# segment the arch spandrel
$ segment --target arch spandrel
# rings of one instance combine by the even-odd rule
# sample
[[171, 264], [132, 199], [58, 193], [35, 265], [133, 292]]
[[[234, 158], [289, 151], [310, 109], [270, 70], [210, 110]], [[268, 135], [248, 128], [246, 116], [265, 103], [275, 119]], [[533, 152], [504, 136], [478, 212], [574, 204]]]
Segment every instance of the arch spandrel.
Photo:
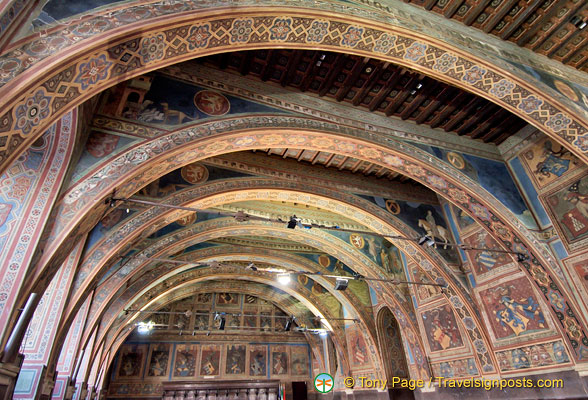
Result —
[[[588, 160], [588, 131], [586, 119], [571, 109], [562, 107], [559, 101], [528, 85], [524, 78], [517, 77], [490, 62], [484, 62], [447, 43], [396, 26], [401, 20], [366, 10], [334, 3], [313, 2], [311, 11], [297, 3], [282, 9], [273, 3], [272, 11], [240, 4], [228, 11], [224, 8], [221, 19], [211, 10], [198, 12], [160, 13], [151, 5], [155, 18], [143, 20], [140, 25], [115, 23], [118, 27], [108, 32], [109, 24], [98, 29], [94, 38], [92, 29], [84, 29], [86, 35], [76, 31], [76, 25], [37, 40], [33, 48], [43, 48], [27, 63], [19, 57], [31, 57], [24, 46], [5, 55], [13, 69], [0, 82], [5, 84], [0, 93], [12, 92], [15, 96], [1, 96], [6, 102], [0, 114], [4, 116], [1, 129], [6, 132], [5, 150], [0, 153], [3, 169], [29, 145], [48, 126], [64, 112], [115, 83], [161, 67], [199, 56], [237, 49], [270, 48], [322, 48], [326, 50], [342, 50], [351, 54], [371, 56], [404, 65], [483, 96], [518, 115], [551, 136], [582, 160]], [[40, 114], [44, 119], [31, 125], [22, 119], [31, 101], [45, 104]], [[290, 32], [277, 36], [272, 31], [272, 25], [277, 18], [289, 21]], [[307, 28], [326, 21], [325, 32], [313, 39]], [[158, 50], [153, 56], [140, 51], [154, 40]], [[190, 42], [191, 35], [202, 26], [207, 33]], [[243, 34], [232, 27], [253, 24]], [[110, 17], [113, 22], [121, 15], [115, 11]], [[400, 38], [407, 39], [407, 45], [396, 41]], [[29, 83], [23, 86], [22, 78], [26, 76]], [[43, 83], [49, 70], [53, 75]], [[100, 72], [87, 75], [91, 68]], [[317, 13], [322, 5], [329, 9]], [[94, 40], [79, 40], [83, 35]], [[452, 62], [440, 61], [443, 55]], [[125, 41], [113, 46], [123, 36]], [[487, 57], [480, 51], [479, 58]], [[353, 20], [347, 17], [355, 12]], [[81, 53], [90, 55], [82, 58]]]
[[[498, 242], [525, 252], [531, 250], [525, 245], [531, 245], [540, 251], [534, 251], [527, 269], [539, 287], [545, 287], [543, 292], [548, 301], [565, 299], [564, 308], [571, 311], [560, 315], [563, 319], [560, 323], [571, 343], [575, 343], [576, 355], [582, 360], [584, 356], [580, 342], [587, 339], [580, 322], [582, 317], [572, 311], [575, 307], [573, 299], [565, 294], [565, 289], [556, 283], [558, 278], [550, 273], [547, 260], [553, 261], [545, 248], [530, 234], [520, 235], [517, 231], [527, 232], [525, 228], [513, 217], [509, 219], [507, 210], [482, 189], [475, 191], [467, 186], [477, 187], [469, 179], [444, 163], [430, 164], [431, 157], [410, 145], [349, 128], [292, 117], [256, 117], [248, 120], [230, 121], [218, 121], [204, 125], [222, 131], [232, 131], [245, 121], [240, 134], [220, 136], [224, 139], [213, 140], [209, 131], [202, 126], [175, 132], [163, 138], [157, 138], [143, 146], [137, 147], [119, 156], [110, 165], [103, 168], [87, 180], [69, 191], [57, 211], [65, 220], [79, 211], [96, 205], [94, 219], [105, 205], [99, 207], [97, 199], [107, 197], [115, 185], [121, 189], [116, 194], [122, 197], [132, 194], [145, 184], [168, 171], [205, 157], [226, 152], [274, 146], [307, 147], [348, 154], [405, 174], [431, 188], [459, 207], [488, 230]], [[369, 142], [363, 142], [343, 136], [329, 136], [332, 130], [369, 138]], [[168, 146], [180, 146], [202, 136], [209, 137], [190, 147], [174, 151]], [[94, 226], [96, 220], [87, 216], [75, 229], [79, 230], [84, 226]], [[290, 126], [288, 138], [277, 135], [283, 123]], [[59, 232], [67, 230], [65, 226], [59, 226], [54, 230], [51, 242], [57, 242]], [[54, 250], [45, 252], [39, 265], [44, 265], [52, 256]], [[256, 129], [256, 125], [262, 125], [272, 123], [272, 131]], [[156, 167], [149, 169], [143, 162], [150, 158]], [[123, 176], [134, 170], [136, 175], [132, 180]], [[305, 126], [304, 130], [294, 129], [297, 124]], [[160, 154], [161, 145], [167, 149], [165, 154]], [[372, 144], [382, 141], [387, 147]], [[327, 143], [317, 139], [331, 138]], [[375, 230], [381, 230], [382, 226], [376, 226]], [[323, 129], [320, 134], [313, 130]], [[111, 173], [119, 174], [117, 179]], [[501, 210], [499, 214], [495, 213], [495, 209]]]

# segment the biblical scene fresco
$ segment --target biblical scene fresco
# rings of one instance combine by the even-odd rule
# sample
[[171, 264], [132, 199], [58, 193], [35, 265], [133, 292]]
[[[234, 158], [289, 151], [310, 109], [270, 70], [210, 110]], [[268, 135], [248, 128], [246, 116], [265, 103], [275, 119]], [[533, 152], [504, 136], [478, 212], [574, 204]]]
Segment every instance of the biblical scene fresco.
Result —
[[500, 370], [504, 372], [514, 370], [537, 368], [569, 363], [570, 360], [562, 340], [552, 342], [535, 344], [528, 346], [509, 350], [496, 352]]
[[520, 154], [520, 159], [526, 170], [527, 174], [532, 180], [535, 187], [541, 189], [553, 183], [567, 178], [574, 171], [580, 168], [581, 164], [578, 159], [562, 146], [549, 138], [542, 137], [539, 141]]
[[505, 163], [504, 162], [491, 160], [467, 154], [447, 150], [436, 147], [419, 144], [414, 145], [449, 163], [473, 180], [477, 182], [485, 189], [505, 205], [510, 210], [529, 228], [536, 228], [536, 223], [531, 214]]
[[464, 346], [464, 342], [453, 311], [449, 305], [445, 305], [425, 311], [421, 313], [423, 325], [431, 352], [436, 352], [459, 348]]
[[547, 210], [566, 247], [572, 250], [578, 250], [586, 245], [588, 236], [588, 173], [581, 178], [571, 182], [551, 193], [547, 195], [541, 196], [544, 201]]
[[435, 376], [439, 376], [449, 378], [462, 378], [474, 376], [478, 376], [479, 374], [474, 358], [468, 358], [466, 359], [454, 360], [446, 362], [436, 363], [432, 364], [432, 369]]
[[[503, 253], [498, 253], [487, 251], [473, 250], [469, 250], [465, 252], [471, 264], [477, 282], [489, 279], [505, 272], [511, 266], [516, 265], [510, 256]], [[480, 229], [470, 236], [463, 238], [464, 243], [468, 246], [476, 248], [495, 249], [501, 249], [498, 243], [484, 230]]]
[[143, 368], [147, 354], [147, 345], [123, 345], [119, 351], [119, 366], [117, 376], [120, 379], [124, 379], [141, 378], [143, 373]]
[[550, 332], [550, 326], [533, 290], [527, 278], [520, 276], [514, 279], [507, 277], [498, 282], [490, 284], [484, 288], [480, 287], [476, 294], [485, 311], [490, 333], [499, 344], [505, 344], [519, 342], [531, 339], [538, 336], [544, 336]]

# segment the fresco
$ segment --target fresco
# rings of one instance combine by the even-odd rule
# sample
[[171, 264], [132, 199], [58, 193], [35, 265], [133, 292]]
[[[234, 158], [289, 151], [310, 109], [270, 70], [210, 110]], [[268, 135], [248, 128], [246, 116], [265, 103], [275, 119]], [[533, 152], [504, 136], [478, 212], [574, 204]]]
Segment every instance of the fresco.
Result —
[[576, 281], [579, 285], [584, 287], [588, 293], [588, 254], [584, 253], [584, 254], [579, 255], [565, 261], [565, 264], [569, 266], [572, 270], [576, 272], [578, 278]]
[[506, 340], [530, 335], [534, 333], [547, 331], [549, 327], [536, 296], [527, 278], [523, 276], [513, 279], [504, 281], [484, 290], [478, 291], [478, 296], [486, 312], [490, 328], [497, 340]]
[[200, 372], [200, 376], [214, 376], [220, 374], [220, 360], [221, 346], [216, 344], [210, 345], [202, 345], [201, 351]]
[[198, 358], [198, 345], [194, 344], [177, 344], [175, 352], [172, 378], [183, 378], [196, 376], [196, 365]]
[[576, 250], [585, 244], [585, 240], [588, 236], [588, 173], [580, 179], [567, 185], [544, 197], [547, 208], [553, 222], [564, 242], [568, 247]]
[[526, 170], [528, 175], [532, 180], [535, 187], [541, 189], [553, 183], [565, 178], [581, 166], [578, 159], [574, 156], [565, 148], [549, 138], [542, 137], [542, 139], [521, 153], [520, 159]]
[[[511, 257], [503, 253], [496, 253], [487, 251], [469, 250], [466, 253], [471, 265], [477, 281], [490, 278], [504, 271], [506, 267], [514, 265]], [[464, 243], [468, 246], [476, 248], [497, 249], [501, 249], [498, 243], [484, 230], [480, 230], [469, 236], [463, 238]]]
[[288, 375], [289, 356], [288, 347], [286, 346], [279, 346], [271, 345], [271, 376], [279, 376]]
[[561, 340], [556, 342], [536, 344], [524, 347], [504, 351], [496, 352], [500, 370], [504, 372], [514, 370], [551, 366], [553, 365], [569, 363], [570, 360], [564, 345]]
[[536, 223], [531, 214], [505, 163], [501, 161], [491, 160], [467, 154], [451, 151], [437, 147], [420, 144], [414, 144], [419, 147], [440, 159], [449, 163], [473, 180], [477, 182], [485, 189], [500, 201], [511, 211], [529, 228], [536, 228]]
[[91, 0], [87, 1], [71, 0], [50, 0], [43, 6], [43, 16], [42, 21], [46, 23], [51, 23], [57, 20], [64, 19], [84, 12], [90, 10], [117, 2], [121, 0]]
[[455, 360], [434, 364], [432, 366], [434, 376], [440, 376], [448, 378], [460, 378], [474, 376], [480, 375], [479, 374], [474, 358], [468, 358], [466, 359]]
[[308, 347], [304, 346], [291, 346], [291, 375], [302, 376], [308, 376], [309, 372], [309, 356]]
[[239, 303], [239, 295], [234, 293], [221, 293], [217, 295], [216, 305], [220, 305], [225, 306], [234, 305], [238, 305]]
[[269, 107], [233, 96], [227, 95], [168, 77], [158, 73], [151, 73], [123, 82], [110, 89], [108, 99], [100, 110], [100, 114], [135, 121], [140, 123], [157, 127], [166, 128], [187, 124], [205, 118], [222, 116], [226, 114], [249, 113], [284, 113], [285, 111]]
[[167, 376], [168, 372], [168, 367], [170, 359], [170, 344], [164, 343], [159, 344], [152, 344], [150, 350], [150, 356], [148, 364], [147, 376], [152, 377]]
[[[413, 289], [417, 296], [419, 303], [422, 304], [428, 303], [438, 297], [441, 293], [441, 289], [436, 286], [418, 285], [414, 285]], [[423, 272], [419, 267], [413, 266], [411, 268], [412, 280], [416, 282], [432, 282]]]
[[445, 305], [426, 311], [421, 314], [424, 328], [428, 341], [431, 352], [435, 352], [458, 348], [464, 346], [464, 342], [458, 326], [456, 320], [454, 313], [449, 305]]
[[267, 376], [267, 346], [257, 345], [259, 346], [249, 346], [249, 376]]
[[475, 221], [462, 210], [452, 204], [451, 206], [452, 212], [455, 218], [454, 219], [457, 223], [460, 232], [464, 232], [467, 229], [475, 225]]
[[117, 377], [122, 379], [133, 378], [140, 378], [142, 377], [144, 361], [147, 354], [147, 345], [123, 345], [119, 353], [120, 357], [119, 367]]
[[232, 375], [242, 375], [247, 373], [246, 364], [246, 345], [234, 345], [230, 344], [232, 345], [227, 345], [226, 359], [225, 368], [225, 373]]
[[385, 308], [379, 313], [383, 313], [379, 326], [378, 334], [381, 342], [381, 351], [383, 359], [387, 362], [390, 376], [387, 378], [395, 377], [408, 377], [408, 370], [400, 329], [394, 317], [388, 308]]
[[345, 336], [347, 340], [349, 356], [352, 367], [371, 367], [368, 349], [362, 332], [357, 324], [354, 324], [345, 328]]

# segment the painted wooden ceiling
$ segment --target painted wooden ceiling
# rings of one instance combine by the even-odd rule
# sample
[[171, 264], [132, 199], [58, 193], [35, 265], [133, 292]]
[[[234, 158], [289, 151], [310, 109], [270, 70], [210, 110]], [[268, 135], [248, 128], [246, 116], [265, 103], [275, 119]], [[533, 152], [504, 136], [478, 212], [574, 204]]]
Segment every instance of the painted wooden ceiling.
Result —
[[201, 63], [255, 79], [269, 82], [335, 101], [349, 103], [362, 109], [409, 121], [487, 142], [498, 144], [528, 124], [517, 116], [486, 99], [402, 67], [375, 59], [331, 52], [280, 49], [231, 52], [197, 59], [192, 63]]

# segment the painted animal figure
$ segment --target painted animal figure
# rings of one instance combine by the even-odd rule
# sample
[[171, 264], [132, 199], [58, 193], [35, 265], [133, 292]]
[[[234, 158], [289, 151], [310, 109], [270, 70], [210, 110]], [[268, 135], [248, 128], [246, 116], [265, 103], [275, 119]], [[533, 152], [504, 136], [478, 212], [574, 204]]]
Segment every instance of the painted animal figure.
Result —
[[[438, 238], [442, 240], [445, 244], [444, 243], [443, 249], [447, 249], [447, 243], [449, 243], [450, 234], [444, 227], [437, 225], [432, 227], [427, 221], [423, 219], [418, 219], [418, 226], [426, 231], [426, 235], [434, 239]], [[435, 242], [434, 246], [436, 249], [437, 245]]]

